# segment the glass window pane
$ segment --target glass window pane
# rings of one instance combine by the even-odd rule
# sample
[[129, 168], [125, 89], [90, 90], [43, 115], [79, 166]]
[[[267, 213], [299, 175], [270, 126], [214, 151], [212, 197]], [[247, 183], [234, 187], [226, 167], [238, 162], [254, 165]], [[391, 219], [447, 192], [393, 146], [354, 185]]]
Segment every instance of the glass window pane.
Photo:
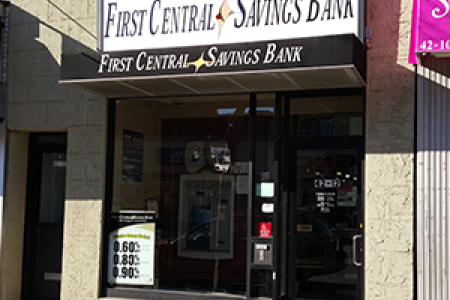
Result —
[[249, 95], [227, 95], [220, 96], [182, 97], [145, 100], [122, 100], [117, 103], [116, 108], [114, 184], [112, 204], [112, 212], [151, 211], [156, 214], [155, 229], [156, 240], [153, 252], [154, 258], [154, 282], [144, 287], [148, 288], [198, 292], [207, 293], [216, 292], [245, 295], [246, 283], [246, 233], [248, 190], [248, 152], [249, 116], [246, 110], [249, 105]]
[[362, 96], [341, 96], [339, 97], [325, 97], [303, 98], [292, 98], [291, 103], [291, 135], [294, 137], [321, 137], [344, 136], [361, 136], [363, 133], [363, 120], [362, 116], [363, 108]]
[[63, 221], [64, 207], [65, 191], [66, 169], [66, 153], [43, 153], [42, 158], [41, 193], [40, 212], [39, 221], [45, 223], [57, 223], [61, 224]]
[[292, 181], [290, 189], [291, 195], [290, 200], [292, 210], [295, 211], [295, 221], [291, 229], [295, 234], [295, 270], [296, 282], [295, 291], [297, 299], [324, 298], [354, 299], [357, 292], [358, 271], [352, 260], [352, 238], [359, 233], [361, 194], [361, 164], [363, 140], [363, 96], [344, 96], [338, 97], [292, 98], [290, 102], [291, 106], [289, 162], [295, 162], [289, 169], [289, 177]]

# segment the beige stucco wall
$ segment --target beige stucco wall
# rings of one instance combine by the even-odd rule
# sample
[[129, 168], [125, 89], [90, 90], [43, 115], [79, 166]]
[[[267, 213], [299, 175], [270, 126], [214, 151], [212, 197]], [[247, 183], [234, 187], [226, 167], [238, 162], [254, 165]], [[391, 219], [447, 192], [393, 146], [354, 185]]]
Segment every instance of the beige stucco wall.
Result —
[[414, 230], [413, 216], [414, 197], [414, 69], [407, 62], [412, 0], [367, 0], [367, 25], [371, 27], [372, 34], [367, 59], [368, 68], [366, 137], [365, 192], [365, 299], [403, 299], [412, 300], [414, 284], [413, 254]]
[[66, 197], [65, 212], [63, 259], [62, 299], [98, 299], [102, 219], [104, 191], [106, 102], [104, 98], [79, 89], [59, 85], [61, 53], [73, 53], [96, 48], [96, 16], [97, 0], [51, 0], [18, 0], [11, 3], [11, 18], [9, 56], [9, 86], [8, 127], [11, 132], [9, 144], [8, 181], [5, 199], [2, 266], [0, 270], [4, 279], [0, 284], [0, 300], [19, 300], [21, 291], [22, 251], [24, 220], [28, 146], [28, 132], [39, 131], [46, 132], [59, 131], [68, 132]]
[[[2, 240], [2, 256], [0, 270], [1, 274], [0, 289], [0, 299], [20, 299], [22, 271], [22, 252], [23, 244], [26, 186], [27, 167], [28, 155], [28, 134], [15, 132], [10, 134], [8, 145], [8, 149], [9, 155], [6, 164], [6, 175], [8, 179], [6, 186], [6, 191], [4, 199], [3, 231]], [[8, 191], [16, 191], [13, 193], [8, 194]]]

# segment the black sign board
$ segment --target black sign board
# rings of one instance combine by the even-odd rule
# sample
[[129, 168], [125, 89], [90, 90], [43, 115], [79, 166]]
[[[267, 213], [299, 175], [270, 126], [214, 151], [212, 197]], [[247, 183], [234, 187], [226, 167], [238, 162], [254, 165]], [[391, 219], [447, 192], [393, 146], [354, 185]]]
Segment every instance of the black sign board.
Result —
[[327, 67], [355, 65], [364, 78], [364, 66], [365, 50], [363, 44], [352, 34], [333, 36], [247, 43], [201, 46], [183, 48], [157, 49], [137, 51], [63, 55], [61, 77], [63, 81], [90, 79], [95, 80], [102, 80], [110, 78], [163, 77], [205, 74], [226, 74], [240, 72], [252, 72], [320, 67]]

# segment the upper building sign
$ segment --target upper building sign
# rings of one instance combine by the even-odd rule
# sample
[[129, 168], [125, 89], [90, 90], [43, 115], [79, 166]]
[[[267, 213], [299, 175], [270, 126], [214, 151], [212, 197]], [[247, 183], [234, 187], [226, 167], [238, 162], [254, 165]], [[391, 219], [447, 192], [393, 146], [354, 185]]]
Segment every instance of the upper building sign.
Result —
[[409, 62], [416, 64], [417, 62], [416, 52], [431, 52], [440, 55], [450, 55], [450, 0], [414, 0], [411, 37], [411, 42]]
[[100, 19], [99, 24], [99, 48], [102, 52], [197, 46], [255, 42], [259, 41], [276, 40], [346, 34], [353, 34], [362, 40], [363, 16], [363, 9], [362, 0], [199, 0], [99, 0]]

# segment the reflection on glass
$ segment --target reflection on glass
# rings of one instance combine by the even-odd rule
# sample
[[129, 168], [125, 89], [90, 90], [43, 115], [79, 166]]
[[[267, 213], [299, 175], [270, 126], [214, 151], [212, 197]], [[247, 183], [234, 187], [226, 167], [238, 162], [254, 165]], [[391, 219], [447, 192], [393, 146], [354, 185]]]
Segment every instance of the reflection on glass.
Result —
[[[145, 288], [191, 291], [206, 293], [217, 292], [244, 295], [246, 287], [246, 231], [248, 190], [242, 188], [248, 185], [248, 116], [244, 113], [248, 104], [248, 95], [164, 98], [151, 100], [123, 100], [117, 105], [114, 186], [112, 211], [135, 210], [148, 210], [157, 212], [156, 229], [154, 284]], [[123, 144], [123, 132], [144, 138], [139, 161], [133, 160], [133, 168], [126, 169], [131, 178], [137, 178], [141, 180], [124, 180], [122, 175], [123, 157], [129, 152]]]
[[360, 183], [353, 178], [358, 178], [357, 150], [347, 149], [336, 149], [332, 150], [297, 150], [297, 189], [297, 207], [296, 219], [297, 241], [296, 264], [297, 292], [301, 299], [307, 298], [313, 295], [332, 295], [342, 299], [355, 299], [356, 293], [356, 268], [352, 263], [352, 236], [357, 234], [357, 200]]
[[363, 109], [363, 102], [361, 96], [350, 96], [345, 96], [321, 97], [292, 99], [290, 107], [291, 113], [291, 136], [296, 137], [317, 137], [340, 136], [361, 136], [363, 127], [362, 125], [363, 121], [362, 115]]
[[57, 223], [61, 224], [63, 222], [65, 191], [66, 169], [66, 153], [42, 153], [42, 167], [41, 198], [39, 217], [39, 221], [43, 223]]
[[233, 208], [234, 202], [234, 181], [233, 175], [213, 174], [199, 174], [197, 175], [181, 175], [181, 183], [179, 211], [180, 219], [185, 221], [180, 221], [178, 233], [181, 238], [178, 242], [178, 255], [183, 257], [194, 258], [229, 259], [233, 258], [231, 233], [233, 232], [233, 224], [231, 221], [234, 214]]
[[358, 233], [358, 203], [361, 196], [360, 149], [363, 132], [363, 99], [360, 95], [350, 96], [340, 96], [290, 99], [290, 136], [294, 139], [295, 148], [290, 159], [295, 161], [295, 166], [292, 171], [295, 208], [296, 256], [295, 263], [296, 283], [295, 290], [297, 299], [331, 299], [356, 300], [357, 294], [358, 268], [352, 263], [352, 237]]

